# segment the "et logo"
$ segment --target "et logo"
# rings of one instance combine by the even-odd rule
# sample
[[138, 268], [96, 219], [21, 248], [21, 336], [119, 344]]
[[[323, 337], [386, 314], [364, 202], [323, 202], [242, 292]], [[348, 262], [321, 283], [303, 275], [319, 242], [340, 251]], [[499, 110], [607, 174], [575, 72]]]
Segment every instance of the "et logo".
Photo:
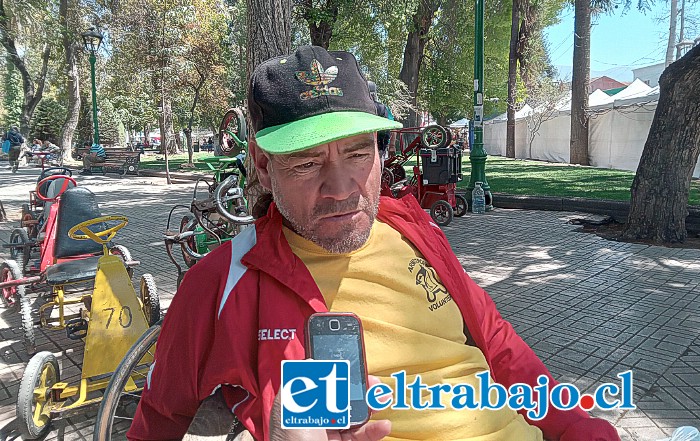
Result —
[[350, 427], [350, 398], [349, 362], [345, 360], [331, 361], [301, 360], [286, 360], [282, 362], [281, 378], [281, 415], [282, 427], [286, 429], [307, 428], [344, 429]]

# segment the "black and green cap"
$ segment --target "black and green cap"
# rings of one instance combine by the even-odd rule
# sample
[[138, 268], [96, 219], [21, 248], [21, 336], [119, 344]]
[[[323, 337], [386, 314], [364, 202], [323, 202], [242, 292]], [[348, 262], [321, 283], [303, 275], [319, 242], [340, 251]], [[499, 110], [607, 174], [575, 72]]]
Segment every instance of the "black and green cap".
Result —
[[401, 124], [376, 115], [376, 105], [370, 96], [367, 84], [353, 55], [343, 51], [328, 51], [318, 46], [302, 46], [291, 55], [277, 57], [267, 60], [256, 67], [252, 75], [248, 93], [248, 106], [257, 144], [265, 151], [274, 154], [285, 154], [305, 150], [333, 141], [364, 133], [400, 128]]

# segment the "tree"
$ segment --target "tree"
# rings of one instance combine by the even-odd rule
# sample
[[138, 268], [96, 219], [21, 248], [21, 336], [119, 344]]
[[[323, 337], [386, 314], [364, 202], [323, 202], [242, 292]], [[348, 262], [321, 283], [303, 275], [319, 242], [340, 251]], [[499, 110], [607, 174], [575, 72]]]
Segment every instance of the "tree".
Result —
[[[23, 134], [28, 135], [30, 121], [43, 95], [48, 71], [48, 65], [51, 52], [51, 39], [44, 31], [49, 31], [51, 27], [48, 8], [41, 4], [37, 5], [29, 4], [23, 5], [32, 12], [38, 11], [37, 17], [21, 17], [15, 14], [20, 9], [10, 5], [6, 9], [5, 0], [0, 0], [0, 42], [6, 51], [9, 60], [19, 72], [22, 78], [23, 92], [24, 97], [20, 117], [20, 130]], [[30, 23], [29, 28], [29, 35], [23, 35], [28, 39], [30, 35], [38, 36], [40, 49], [40, 64], [39, 72], [33, 77], [30, 72], [30, 68], [25, 60], [26, 55], [20, 56], [21, 51], [18, 50], [17, 39], [18, 35], [22, 36], [18, 25], [25, 20]], [[46, 23], [42, 27], [32, 23], [36, 19], [40, 20], [45, 19]]]
[[3, 105], [5, 113], [3, 116], [2, 125], [5, 128], [15, 125], [19, 126], [22, 109], [22, 79], [14, 65], [9, 61], [5, 63], [5, 72], [3, 76], [3, 88], [4, 90]]
[[588, 99], [589, 93], [588, 89], [590, 80], [590, 42], [591, 20], [591, 0], [574, 0], [575, 15], [574, 24], [574, 38], [572, 84], [570, 150], [570, 164], [589, 165], [588, 150], [589, 126], [589, 118], [588, 114], [589, 108]]
[[[256, 66], [268, 59], [277, 56], [291, 53], [291, 0], [249, 0], [247, 14], [248, 31], [247, 40], [247, 68], [246, 83], [250, 84], [250, 79]], [[252, 162], [252, 155], [246, 155], [245, 165], [248, 172], [246, 189], [249, 205], [255, 212], [255, 206], [259, 198], [267, 192], [260, 184]], [[253, 128], [249, 125], [249, 133], [253, 133]]]
[[325, 0], [321, 3], [314, 5], [314, 0], [297, 0], [294, 11], [302, 17], [308, 26], [312, 45], [319, 46], [328, 49], [332, 38], [335, 24], [338, 19], [341, 3], [347, 3], [347, 0]]
[[631, 200], [629, 216], [621, 237], [628, 240], [647, 240], [657, 243], [668, 243], [683, 242], [687, 237], [685, 222], [688, 212], [687, 207], [690, 183], [693, 171], [700, 155], [700, 88], [695, 86], [700, 83], [700, 46], [696, 46], [683, 57], [669, 66], [660, 77], [660, 93], [657, 108], [631, 189]]
[[39, 104], [37, 108], [31, 125], [30, 138], [37, 138], [43, 140], [48, 140], [54, 143], [58, 142], [62, 124], [65, 117], [65, 109], [57, 100], [52, 97], [45, 97]]
[[509, 53], [508, 87], [507, 108], [506, 145], [506, 157], [515, 158], [515, 115], [517, 83], [517, 76], [518, 44], [519, 39], [520, 5], [521, 0], [512, 0], [512, 14]]
[[668, 36], [666, 53], [665, 58], [665, 64], [667, 67], [674, 62], [674, 55], [676, 43], [676, 29], [678, 18], [678, 0], [670, 0], [669, 34]]
[[[427, 42], [428, 33], [433, 23], [434, 17], [443, 0], [418, 0], [418, 5], [410, 20], [410, 26], [406, 41], [402, 66], [398, 77], [408, 86], [408, 90], [412, 97], [414, 109], [417, 104], [417, 95], [419, 83], [419, 76], [424, 57], [424, 49]], [[414, 127], [418, 125], [418, 120], [416, 112], [410, 109], [406, 124], [409, 127]]]
[[65, 60], [65, 74], [66, 76], [65, 87], [67, 95], [66, 116], [61, 130], [60, 139], [57, 144], [63, 149], [64, 155], [64, 159], [70, 159], [71, 152], [73, 141], [73, 135], [77, 127], [80, 114], [80, 83], [79, 72], [77, 64], [76, 56], [80, 46], [77, 33], [72, 31], [77, 27], [78, 3], [74, 0], [60, 0], [59, 7], [59, 22], [62, 42]]

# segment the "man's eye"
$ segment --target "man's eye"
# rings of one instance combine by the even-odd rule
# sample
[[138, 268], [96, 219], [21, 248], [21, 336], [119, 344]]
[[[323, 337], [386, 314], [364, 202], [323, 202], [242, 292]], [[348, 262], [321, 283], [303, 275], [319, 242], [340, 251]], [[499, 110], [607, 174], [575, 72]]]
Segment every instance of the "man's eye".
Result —
[[309, 169], [315, 166], [315, 163], [313, 162], [306, 162], [308, 163], [304, 163], [297, 167], [304, 169]]
[[355, 153], [351, 155], [353, 156], [351, 157], [356, 158], [364, 158], [369, 156], [369, 154], [367, 153]]

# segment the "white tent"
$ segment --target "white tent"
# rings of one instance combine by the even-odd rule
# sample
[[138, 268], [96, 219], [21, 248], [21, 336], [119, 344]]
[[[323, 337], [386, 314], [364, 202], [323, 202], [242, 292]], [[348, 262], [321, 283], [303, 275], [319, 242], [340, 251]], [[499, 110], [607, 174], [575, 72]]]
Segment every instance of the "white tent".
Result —
[[646, 96], [652, 88], [643, 82], [639, 79], [634, 79], [636, 80], [627, 87], [621, 91], [614, 95], [615, 100], [621, 100], [626, 99]]
[[469, 119], [468, 118], [464, 118], [457, 121], [456, 121], [449, 125], [450, 128], [461, 128], [468, 127], [469, 123]]

